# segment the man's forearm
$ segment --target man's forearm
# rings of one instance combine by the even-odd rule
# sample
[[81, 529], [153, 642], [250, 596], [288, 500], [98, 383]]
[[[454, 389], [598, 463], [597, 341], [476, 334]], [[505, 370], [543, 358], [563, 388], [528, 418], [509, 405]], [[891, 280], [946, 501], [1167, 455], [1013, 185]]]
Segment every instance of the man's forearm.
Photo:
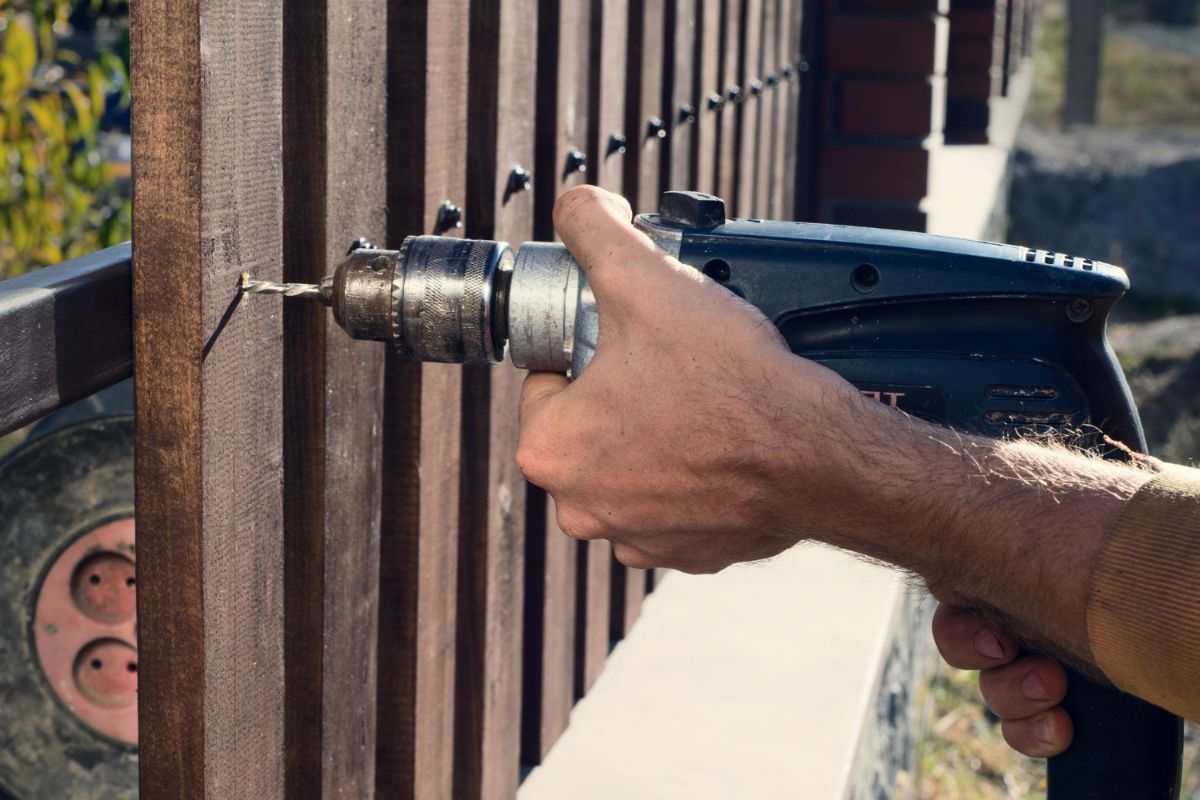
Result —
[[1022, 634], [1085, 666], [1093, 661], [1088, 641], [1086, 611], [1091, 572], [1105, 535], [1127, 500], [1152, 476], [1149, 472], [1041, 443], [997, 440], [962, 435], [903, 415], [878, 403], [866, 402], [856, 415], [862, 424], [848, 433], [842, 470], [861, 475], [856, 493], [842, 502], [859, 513], [819, 538], [885, 560], [922, 575], [936, 594], [959, 604], [1002, 610]]

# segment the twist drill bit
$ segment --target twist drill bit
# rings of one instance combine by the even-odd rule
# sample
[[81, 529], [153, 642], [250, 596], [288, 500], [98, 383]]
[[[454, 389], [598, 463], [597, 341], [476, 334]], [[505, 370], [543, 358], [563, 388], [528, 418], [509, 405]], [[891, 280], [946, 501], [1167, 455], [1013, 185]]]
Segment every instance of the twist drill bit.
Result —
[[248, 273], [242, 273], [241, 280], [241, 289], [243, 293], [272, 294], [281, 294], [287, 297], [298, 297], [318, 300], [327, 304], [329, 303], [327, 292], [322, 290], [322, 285], [302, 283], [285, 283], [263, 280], [252, 279]]

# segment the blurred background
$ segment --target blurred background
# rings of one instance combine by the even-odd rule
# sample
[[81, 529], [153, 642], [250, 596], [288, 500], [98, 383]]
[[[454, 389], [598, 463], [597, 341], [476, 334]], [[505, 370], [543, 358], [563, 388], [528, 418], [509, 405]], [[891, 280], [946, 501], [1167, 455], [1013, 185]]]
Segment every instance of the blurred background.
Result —
[[[1048, 1], [1037, 36], [1034, 92], [1014, 152], [1006, 237], [1014, 243], [1102, 259], [1127, 268], [1135, 288], [1119, 308], [1111, 337], [1132, 384], [1154, 455], [1188, 464], [1200, 457], [1200, 0], [1115, 0], [1099, 4], [1099, 56], [1093, 78], [1094, 98], [1067, 89], [1071, 26], [1065, 0]], [[0, 279], [127, 240], [130, 236], [128, 0], [0, 0]], [[978, 700], [976, 675], [942, 668], [926, 688], [929, 723], [921, 738], [918, 770], [903, 777], [896, 796], [927, 799], [1043, 798], [1043, 765], [1014, 754], [1001, 740], [996, 722]], [[1200, 798], [1200, 774], [1195, 769], [1195, 734], [1190, 728], [1184, 797]]]

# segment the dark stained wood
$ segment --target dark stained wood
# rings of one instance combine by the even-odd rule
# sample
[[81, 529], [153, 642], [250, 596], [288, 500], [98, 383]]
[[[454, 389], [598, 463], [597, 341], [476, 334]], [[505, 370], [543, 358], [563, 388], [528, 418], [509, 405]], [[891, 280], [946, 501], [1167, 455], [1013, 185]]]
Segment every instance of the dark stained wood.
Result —
[[763, 94], [760, 99], [761, 111], [758, 126], [758, 151], [754, 207], [756, 216], [769, 219], [771, 215], [771, 194], [774, 183], [778, 177], [774, 170], [774, 154], [776, 146], [776, 118], [779, 106], [778, 71], [778, 41], [776, 33], [777, 9], [780, 0], [762, 0], [762, 14], [761, 79], [763, 83]]
[[719, 103], [723, 100], [723, 88], [720, 84], [721, 72], [720, 66], [721, 16], [722, 0], [697, 0], [698, 10], [696, 52], [694, 68], [698, 99], [697, 110], [698, 118], [693, 147], [693, 162], [692, 171], [698, 191], [713, 193], [718, 191], [716, 180], [718, 122], [721, 114]]
[[539, 764], [567, 727], [574, 698], [576, 615], [576, 542], [561, 532], [557, 525], [553, 500], [540, 489], [531, 486], [528, 497], [527, 516], [531, 534], [527, 551], [527, 588], [525, 622], [525, 669], [523, 697], [522, 763], [528, 766]]
[[776, 50], [774, 70], [779, 77], [776, 93], [774, 144], [771, 159], [771, 169], [774, 177], [768, 211], [770, 219], [788, 219], [788, 211], [784, 203], [790, 178], [785, 177], [785, 154], [789, 146], [789, 116], [793, 109], [791, 84], [796, 81], [794, 77], [790, 79], [785, 74], [793, 47], [790, 36], [792, 0], [777, 0], [775, 15]]
[[132, 337], [131, 246], [127, 242], [0, 282], [0, 372], [0, 437], [132, 375]]
[[[377, 762], [377, 797], [443, 799], [452, 795], [457, 562], [462, 383], [460, 366], [404, 362], [389, 355], [386, 363], [384, 436], [383, 521], [381, 539]], [[401, 133], [388, 139], [388, 241], [398, 247], [405, 235], [433, 232], [439, 206], [446, 200], [461, 208], [465, 205], [466, 181], [468, 0], [390, 0], [388, 8], [388, 129]]]
[[758, 134], [764, 105], [763, 96], [766, 90], [762, 77], [762, 16], [764, 0], [743, 0], [743, 43], [741, 63], [741, 72], [743, 79], [744, 102], [741, 120], [737, 201], [736, 214], [743, 217], [758, 217], [757, 193], [759, 142]]
[[661, 163], [662, 189], [690, 190], [695, 188], [692, 158], [692, 146], [698, 120], [699, 99], [696, 92], [697, 86], [694, 78], [698, 0], [665, 0], [664, 16], [663, 107], [663, 118], [669, 129], [667, 145], [662, 152]]
[[629, 0], [628, 42], [626, 72], [626, 115], [625, 128], [628, 132], [629, 148], [625, 158], [624, 193], [636, 213], [657, 211], [661, 194], [660, 167], [664, 152], [669, 146], [666, 116], [663, 100], [664, 56], [664, 0]]
[[717, 174], [717, 194], [726, 201], [728, 213], [734, 215], [738, 206], [739, 168], [741, 142], [740, 137], [741, 119], [745, 104], [741, 57], [742, 35], [741, 29], [743, 0], [723, 0], [721, 89], [726, 101], [719, 118]]
[[[614, 192], [622, 192], [624, 152], [628, 146], [617, 147], [618, 139], [628, 140], [625, 128], [625, 75], [628, 31], [628, 0], [591, 0], [588, 96], [589, 132], [588, 181]], [[593, 684], [602, 669], [608, 652], [611, 605], [611, 547], [609, 542], [598, 540], [579, 544], [580, 565], [577, 574], [579, 592], [576, 609], [579, 624], [576, 643], [576, 693], [582, 695]]]
[[239, 302], [239, 274], [244, 270], [269, 280], [282, 278], [282, 179], [281, 168], [282, 22], [280, 5], [266, 0], [201, 3], [196, 0], [144, 0], [132, 6], [133, 111], [134, 249], [134, 356], [137, 379], [136, 498], [138, 509], [140, 797], [151, 799], [252, 797], [262, 800], [284, 797], [284, 739], [282, 423], [282, 324], [277, 304]]
[[[375, 714], [381, 438], [384, 349], [375, 343], [354, 341], [337, 326], [330, 311], [317, 304], [289, 302], [284, 304], [284, 482], [286, 718], [286, 775], [289, 797], [373, 797], [375, 777]], [[332, 272], [356, 236], [381, 243], [385, 234], [386, 171], [380, 169], [386, 150], [386, 28], [377, 21], [386, 13], [386, 2], [330, 1], [285, 5], [284, 157], [284, 280], [313, 283]]]
[[786, 0], [788, 19], [787, 48], [783, 59], [793, 67], [793, 74], [787, 85], [785, 146], [783, 150], [783, 174], [785, 178], [782, 209], [784, 218], [790, 220], [797, 218], [797, 179], [803, 132], [801, 116], [803, 98], [802, 93], [807, 77], [807, 63], [802, 60], [801, 36], [803, 29], [804, 0]]
[[[590, 3], [585, 1], [564, 3], [559, 0], [538, 0], [537, 63], [536, 159], [534, 172], [535, 238], [542, 241], [553, 240], [552, 212], [554, 201], [566, 189], [585, 182], [589, 131], [588, 114]], [[575, 156], [583, 159], [582, 166]]]
[[[507, 364], [498, 367], [466, 367], [463, 378], [463, 436], [459, 586], [454, 796], [460, 800], [512, 799], [519, 783], [526, 485], [513, 460], [518, 433], [517, 412], [523, 373]], [[535, 64], [526, 43], [536, 32], [537, 0], [473, 0], [471, 11], [470, 46], [470, 96], [467, 234], [474, 238], [499, 238], [517, 246], [532, 236], [532, 193], [513, 177], [515, 169], [530, 170], [534, 156]]]
[[[589, 136], [588, 181], [614, 192], [623, 192], [625, 151], [632, 145], [633, 132], [626, 132], [625, 107], [625, 69], [628, 34], [628, 0], [591, 0], [591, 23], [589, 53]], [[628, 144], [618, 148], [618, 141], [623, 138]]]

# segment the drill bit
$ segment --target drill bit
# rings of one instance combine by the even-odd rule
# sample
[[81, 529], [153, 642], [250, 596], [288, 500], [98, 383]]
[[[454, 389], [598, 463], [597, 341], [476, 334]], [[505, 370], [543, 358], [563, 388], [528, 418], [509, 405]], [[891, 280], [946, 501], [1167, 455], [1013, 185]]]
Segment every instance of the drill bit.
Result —
[[243, 293], [272, 294], [282, 294], [287, 297], [297, 297], [313, 299], [328, 303], [327, 296], [322, 290], [322, 286], [317, 284], [297, 283], [285, 283], [263, 280], [251, 279], [248, 273], [241, 273], [241, 289]]

